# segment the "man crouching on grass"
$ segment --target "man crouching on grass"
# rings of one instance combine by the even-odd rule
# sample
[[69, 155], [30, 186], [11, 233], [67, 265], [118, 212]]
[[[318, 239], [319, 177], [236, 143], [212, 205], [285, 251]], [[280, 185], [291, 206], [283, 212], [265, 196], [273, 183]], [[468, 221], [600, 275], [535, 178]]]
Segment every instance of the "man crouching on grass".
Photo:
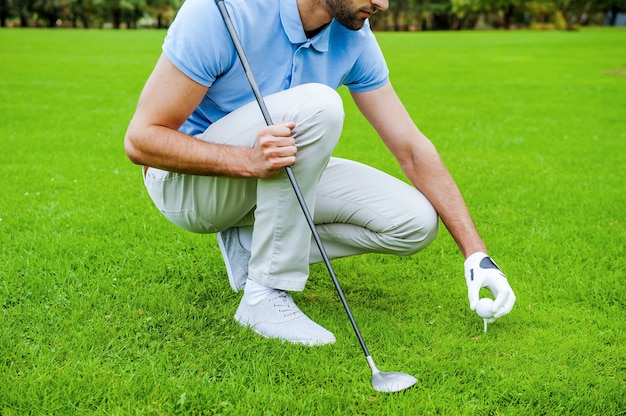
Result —
[[[146, 83], [125, 138], [125, 149], [132, 162], [143, 165], [145, 185], [157, 208], [175, 225], [196, 233], [216, 233], [232, 289], [245, 291], [234, 318], [263, 336], [309, 345], [333, 344], [335, 336], [302, 313], [287, 292], [304, 290], [309, 274], [309, 264], [322, 260], [283, 167], [291, 165], [330, 259], [366, 253], [413, 255], [435, 240], [440, 217], [465, 256], [465, 274], [471, 310], [475, 309], [481, 287], [486, 287], [495, 295], [494, 320], [510, 312], [516, 298], [505, 277], [490, 259], [459, 191], [431, 142], [418, 130], [390, 84], [387, 66], [367, 20], [371, 15], [388, 7], [388, 0], [225, 0], [273, 120], [282, 120], [269, 128], [264, 122], [214, 0], [186, 0], [165, 37], [162, 54]], [[397, 160], [412, 185], [357, 162], [330, 156], [343, 130], [343, 103], [335, 90], [342, 85], [347, 86], [356, 104]]]

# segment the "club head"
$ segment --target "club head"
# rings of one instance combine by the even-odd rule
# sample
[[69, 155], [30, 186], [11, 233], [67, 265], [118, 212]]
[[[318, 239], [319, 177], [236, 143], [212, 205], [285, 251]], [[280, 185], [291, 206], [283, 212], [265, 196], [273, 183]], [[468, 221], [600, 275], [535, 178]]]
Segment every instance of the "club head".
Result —
[[400, 372], [382, 372], [377, 368], [371, 355], [367, 355], [366, 358], [372, 372], [372, 385], [375, 390], [379, 392], [395, 392], [404, 390], [416, 384], [418, 380], [414, 377], [408, 374]]
[[396, 392], [404, 390], [415, 385], [418, 381], [416, 378], [408, 374], [400, 372], [381, 372], [379, 371], [372, 374], [372, 384], [375, 391], [382, 392]]

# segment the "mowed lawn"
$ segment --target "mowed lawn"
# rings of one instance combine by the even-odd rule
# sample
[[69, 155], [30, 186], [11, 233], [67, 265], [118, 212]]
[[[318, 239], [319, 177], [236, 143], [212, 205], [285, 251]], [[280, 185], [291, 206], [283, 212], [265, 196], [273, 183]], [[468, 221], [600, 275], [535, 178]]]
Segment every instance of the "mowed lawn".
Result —
[[[381, 370], [410, 372], [420, 380], [416, 387], [398, 394], [379, 394], [371, 388], [371, 374], [324, 266], [314, 264], [306, 291], [294, 295], [300, 308], [337, 335], [336, 345], [311, 349], [264, 339], [237, 325], [232, 318], [241, 297], [230, 290], [215, 238], [182, 232], [159, 215], [143, 189], [140, 170], [126, 159], [121, 142], [140, 91], [159, 54], [164, 31], [0, 30], [0, 331], [0, 415], [48, 414], [157, 415], [181, 414], [284, 415], [625, 415], [626, 403], [626, 29], [584, 29], [578, 32], [471, 32], [377, 33], [396, 89], [423, 132], [434, 142], [461, 188], [480, 231], [496, 261], [508, 276], [518, 298], [514, 311], [482, 333], [482, 322], [468, 307], [461, 255], [443, 226], [439, 238], [423, 252], [407, 258], [373, 255], [337, 260], [333, 264], [371, 352]], [[401, 178], [400, 169], [343, 91], [346, 113], [345, 130], [335, 154], [366, 162]]]

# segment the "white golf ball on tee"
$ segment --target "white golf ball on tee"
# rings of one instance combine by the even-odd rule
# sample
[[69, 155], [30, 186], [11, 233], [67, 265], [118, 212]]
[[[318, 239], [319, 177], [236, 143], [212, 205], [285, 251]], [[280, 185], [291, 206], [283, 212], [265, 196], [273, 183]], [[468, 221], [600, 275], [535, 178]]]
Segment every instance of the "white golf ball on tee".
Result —
[[483, 298], [478, 301], [476, 308], [476, 312], [478, 316], [484, 319], [488, 319], [493, 317], [493, 307], [494, 301], [489, 298]]

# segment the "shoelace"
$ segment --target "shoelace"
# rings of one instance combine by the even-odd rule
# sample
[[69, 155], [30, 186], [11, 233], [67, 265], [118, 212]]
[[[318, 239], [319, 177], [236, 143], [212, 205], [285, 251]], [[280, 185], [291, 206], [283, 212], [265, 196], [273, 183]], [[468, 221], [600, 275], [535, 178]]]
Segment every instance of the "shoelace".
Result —
[[[279, 308], [278, 311], [286, 317], [290, 315], [295, 315], [301, 312], [297, 306], [293, 303], [290, 296], [284, 291], [280, 291], [278, 295], [270, 300], [274, 302], [273, 306]], [[278, 303], [280, 299], [285, 303]]]

